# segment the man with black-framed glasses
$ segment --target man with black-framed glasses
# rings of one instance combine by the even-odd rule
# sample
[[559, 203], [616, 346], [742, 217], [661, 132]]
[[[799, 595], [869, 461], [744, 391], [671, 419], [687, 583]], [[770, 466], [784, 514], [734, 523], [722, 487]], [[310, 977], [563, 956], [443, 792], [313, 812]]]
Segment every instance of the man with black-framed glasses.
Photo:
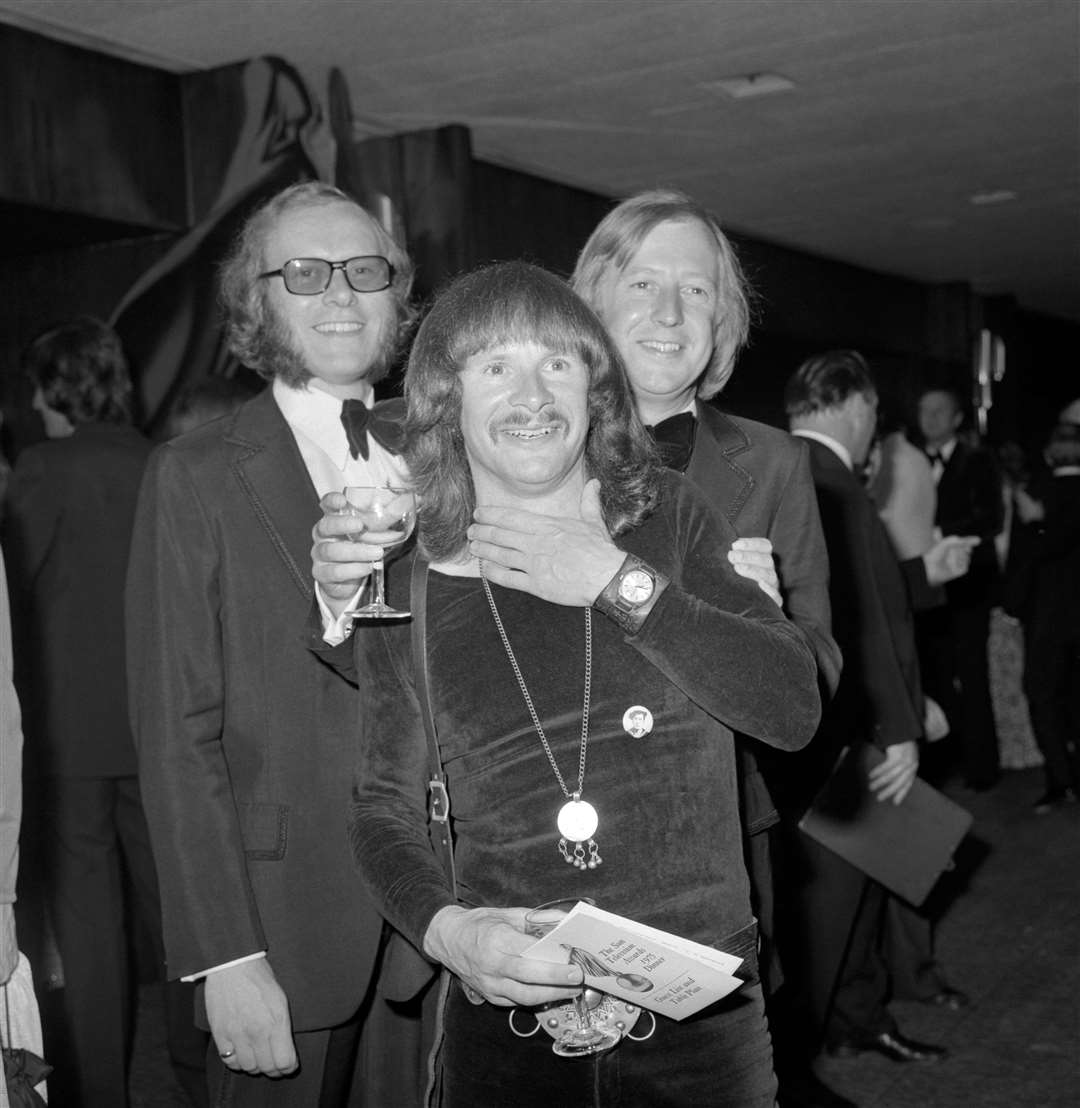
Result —
[[394, 1015], [374, 987], [383, 924], [359, 887], [344, 827], [356, 732], [354, 690], [315, 660], [298, 634], [310, 606], [309, 539], [322, 494], [351, 485], [387, 484], [401, 479], [399, 403], [373, 405], [373, 384], [385, 374], [412, 315], [408, 302], [413, 270], [406, 255], [369, 214], [334, 187], [310, 182], [280, 192], [249, 219], [221, 273], [231, 351], [272, 385], [232, 415], [174, 440], [155, 451], [141, 495], [127, 593], [132, 714], [140, 757], [140, 774], [161, 881], [169, 975], [203, 982], [199, 994], [212, 1035], [211, 1103], [264, 1108], [416, 1103], [422, 1070], [416, 1023]]

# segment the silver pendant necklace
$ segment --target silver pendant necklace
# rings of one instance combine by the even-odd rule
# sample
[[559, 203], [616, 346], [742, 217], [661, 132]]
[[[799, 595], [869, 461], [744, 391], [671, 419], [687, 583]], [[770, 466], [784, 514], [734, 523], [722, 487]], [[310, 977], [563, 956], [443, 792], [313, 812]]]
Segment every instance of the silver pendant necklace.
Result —
[[591, 609], [585, 607], [585, 670], [581, 737], [576, 791], [570, 792], [558, 767], [508, 638], [483, 568], [482, 559], [479, 566], [481, 582], [498, 631], [536, 731], [566, 801], [558, 811], [557, 826], [560, 836], [558, 848], [563, 860], [579, 869], [594, 869], [602, 863], [594, 836], [598, 827], [598, 814], [592, 804], [581, 799], [585, 774], [588, 738], [591, 685], [592, 643]]

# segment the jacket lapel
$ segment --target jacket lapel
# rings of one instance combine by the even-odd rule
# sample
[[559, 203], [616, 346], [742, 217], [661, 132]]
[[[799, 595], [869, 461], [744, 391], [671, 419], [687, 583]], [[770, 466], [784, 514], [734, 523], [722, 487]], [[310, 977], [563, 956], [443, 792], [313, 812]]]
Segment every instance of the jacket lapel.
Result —
[[740, 465], [736, 457], [752, 445], [745, 432], [726, 415], [711, 406], [698, 401], [697, 406], [698, 429], [687, 475], [728, 518], [733, 524], [754, 489], [754, 477]]
[[301, 593], [309, 600], [314, 592], [310, 570], [311, 529], [319, 514], [318, 497], [291, 431], [268, 389], [240, 409], [226, 437], [235, 450], [231, 466], [273, 548]]

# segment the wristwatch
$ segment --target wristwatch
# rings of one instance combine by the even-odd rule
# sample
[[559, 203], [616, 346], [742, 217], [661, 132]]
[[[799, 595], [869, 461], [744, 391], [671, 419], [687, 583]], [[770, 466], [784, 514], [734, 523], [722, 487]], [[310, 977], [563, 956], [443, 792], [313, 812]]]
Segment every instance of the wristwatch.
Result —
[[611, 619], [630, 634], [639, 630], [661, 594], [670, 582], [668, 578], [651, 567], [636, 555], [628, 554], [619, 569], [593, 603], [593, 607]]

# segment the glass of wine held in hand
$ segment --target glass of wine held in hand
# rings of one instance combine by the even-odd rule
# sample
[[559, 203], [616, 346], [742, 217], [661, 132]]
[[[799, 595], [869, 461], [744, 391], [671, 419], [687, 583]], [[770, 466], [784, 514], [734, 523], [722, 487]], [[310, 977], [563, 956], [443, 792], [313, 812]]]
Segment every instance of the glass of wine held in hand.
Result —
[[413, 532], [416, 522], [416, 496], [410, 488], [391, 486], [346, 486], [343, 491], [348, 504], [346, 512], [357, 519], [360, 528], [349, 535], [351, 541], [383, 547], [384, 557], [372, 564], [372, 592], [370, 602], [353, 612], [354, 618], [374, 619], [379, 618], [389, 619], [406, 618], [411, 614], [407, 611], [400, 611], [388, 605], [385, 600], [384, 566], [385, 554], [404, 543]]

